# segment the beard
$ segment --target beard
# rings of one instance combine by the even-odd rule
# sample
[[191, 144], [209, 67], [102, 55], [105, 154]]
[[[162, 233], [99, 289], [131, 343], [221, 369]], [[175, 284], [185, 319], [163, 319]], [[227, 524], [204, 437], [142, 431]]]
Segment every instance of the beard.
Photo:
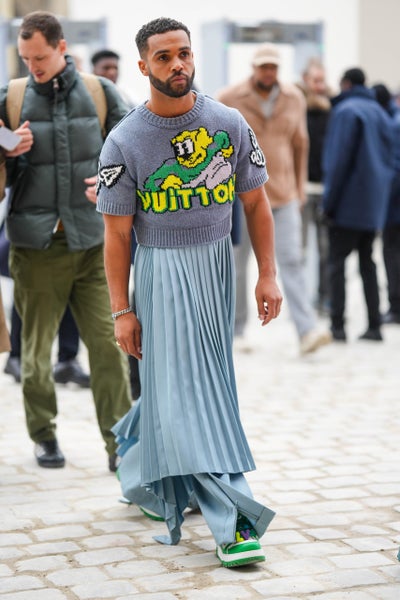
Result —
[[257, 80], [255, 83], [256, 88], [264, 92], [271, 92], [272, 89], [276, 83], [276, 81], [270, 84], [265, 84], [261, 81]]
[[150, 82], [153, 87], [165, 95], [169, 97], [175, 98], [179, 98], [184, 96], [188, 94], [192, 88], [193, 83], [195, 75], [195, 69], [190, 77], [186, 77], [186, 85], [175, 88], [173, 86], [173, 76], [167, 80], [163, 81], [157, 78], [149, 71], [148, 77]]

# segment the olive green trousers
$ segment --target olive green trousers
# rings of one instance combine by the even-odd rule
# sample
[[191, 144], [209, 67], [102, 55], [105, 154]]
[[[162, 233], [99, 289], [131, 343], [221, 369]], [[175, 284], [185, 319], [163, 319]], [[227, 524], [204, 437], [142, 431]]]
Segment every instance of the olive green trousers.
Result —
[[69, 303], [82, 339], [88, 351], [91, 385], [99, 428], [109, 455], [115, 451], [116, 443], [110, 428], [131, 408], [128, 359], [115, 344], [108, 289], [105, 276], [102, 245], [85, 250], [73, 252], [69, 251], [64, 233], [60, 232], [54, 235], [52, 243], [49, 248], [42, 250], [25, 249], [10, 245], [10, 272], [14, 282], [14, 298], [15, 306], [22, 320], [22, 354], [21, 358], [23, 394], [27, 426], [30, 437], [36, 442], [53, 439], [56, 435], [57, 397], [52, 372], [52, 346], [67, 304]]

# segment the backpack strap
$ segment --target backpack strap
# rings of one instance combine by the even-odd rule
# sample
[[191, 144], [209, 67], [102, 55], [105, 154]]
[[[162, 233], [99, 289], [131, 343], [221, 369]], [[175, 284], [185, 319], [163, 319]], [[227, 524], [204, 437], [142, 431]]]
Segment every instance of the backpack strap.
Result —
[[105, 93], [99, 79], [96, 75], [88, 73], [80, 72], [80, 75], [86, 87], [90, 94], [95, 105], [103, 136], [104, 139], [106, 135], [105, 125], [108, 108]]
[[22, 78], [12, 79], [9, 81], [6, 102], [6, 110], [11, 130], [17, 129], [20, 124], [20, 118], [24, 96], [27, 83], [27, 76]]
[[[23, 78], [11, 79], [9, 82], [6, 103], [6, 112], [9, 123], [10, 129], [14, 130], [18, 128], [19, 124], [24, 95], [28, 77]], [[3, 154], [0, 158], [0, 202], [6, 197], [6, 184], [7, 180], [6, 165]]]
[[[11, 130], [17, 129], [20, 124], [20, 118], [24, 96], [28, 78], [23, 76], [23, 78], [11, 79], [9, 82], [6, 103], [6, 110]], [[95, 105], [103, 136], [104, 138], [106, 133], [105, 129], [105, 125], [107, 113], [107, 103], [104, 90], [97, 76], [89, 73], [79, 73], [83, 81], [92, 98]]]

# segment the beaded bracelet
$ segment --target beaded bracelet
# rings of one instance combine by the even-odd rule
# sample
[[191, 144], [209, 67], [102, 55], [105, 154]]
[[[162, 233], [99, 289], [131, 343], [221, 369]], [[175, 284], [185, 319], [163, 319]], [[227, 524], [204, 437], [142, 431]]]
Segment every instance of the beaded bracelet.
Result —
[[130, 312], [133, 312], [133, 310], [131, 306], [129, 306], [126, 308], [111, 314], [112, 319], [115, 320], [120, 316], [121, 316]]

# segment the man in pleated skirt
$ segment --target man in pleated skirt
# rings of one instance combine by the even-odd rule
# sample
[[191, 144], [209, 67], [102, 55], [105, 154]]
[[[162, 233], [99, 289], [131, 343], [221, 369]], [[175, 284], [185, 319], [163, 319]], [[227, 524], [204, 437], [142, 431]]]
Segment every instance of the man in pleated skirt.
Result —
[[[189, 31], [185, 25], [170, 18], [158, 18], [144, 25], [136, 35], [140, 71], [150, 82], [150, 98], [130, 112], [111, 132], [103, 147], [99, 164], [97, 210], [103, 214], [105, 226], [105, 263], [115, 327], [115, 342], [128, 354], [140, 359], [141, 397], [114, 428], [121, 458], [118, 473], [125, 499], [138, 505], [147, 516], [165, 521], [169, 535], [155, 538], [162, 543], [178, 544], [186, 507], [198, 505], [216, 541], [216, 555], [224, 567], [234, 567], [266, 560], [259, 540], [275, 513], [254, 499], [244, 474], [256, 467], [240, 420], [232, 348], [235, 308], [235, 275], [231, 241], [232, 205], [237, 196], [242, 203], [259, 270], [255, 293], [257, 314], [263, 327], [279, 315], [282, 298], [276, 282], [273, 221], [264, 185], [268, 178], [265, 158], [249, 125], [237, 110], [231, 109], [193, 89], [195, 71]], [[135, 312], [129, 302], [130, 251], [132, 234], [138, 239], [134, 270]]]

